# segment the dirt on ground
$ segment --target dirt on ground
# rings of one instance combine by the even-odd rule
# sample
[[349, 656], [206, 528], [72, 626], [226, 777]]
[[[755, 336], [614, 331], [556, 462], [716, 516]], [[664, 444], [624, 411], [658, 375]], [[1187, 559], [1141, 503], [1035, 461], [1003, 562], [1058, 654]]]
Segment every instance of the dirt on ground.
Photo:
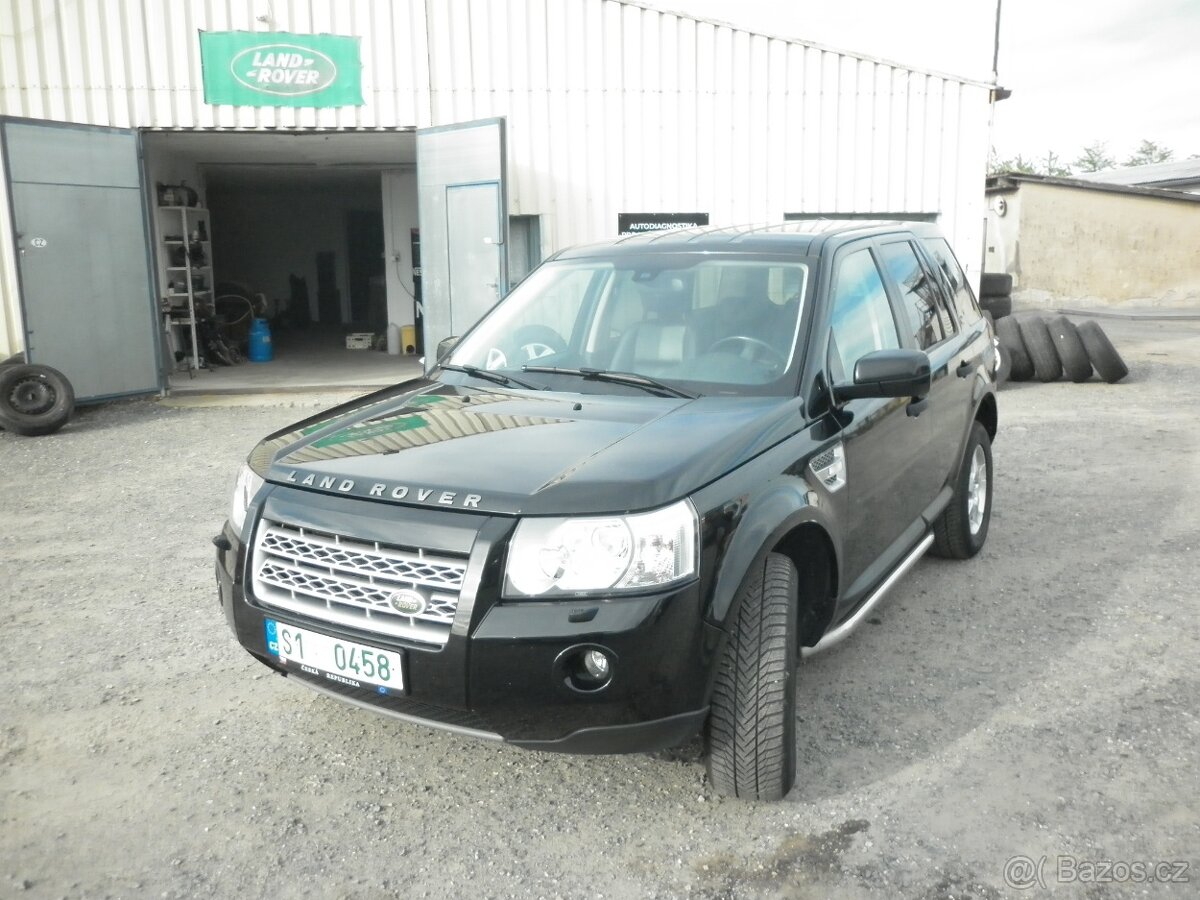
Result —
[[237, 646], [217, 605], [210, 540], [225, 517], [235, 471], [256, 439], [336, 398], [232, 398], [222, 406], [141, 401], [84, 409], [55, 436], [30, 440], [0, 432], [3, 622], [0, 656], [7, 687], [0, 696], [0, 897], [372, 897], [803, 898], [1195, 897], [1200, 889], [1200, 589], [1200, 322], [1103, 321], [1132, 370], [1124, 384], [1014, 384], [1001, 391], [993, 519], [986, 549], [972, 562], [923, 561], [891, 593], [868, 624], [836, 649], [803, 662], [799, 680], [799, 782], [781, 804], [753, 804], [717, 797], [707, 782], [697, 742], [668, 754], [600, 758], [538, 754], [404, 724], [339, 704], [271, 674]]

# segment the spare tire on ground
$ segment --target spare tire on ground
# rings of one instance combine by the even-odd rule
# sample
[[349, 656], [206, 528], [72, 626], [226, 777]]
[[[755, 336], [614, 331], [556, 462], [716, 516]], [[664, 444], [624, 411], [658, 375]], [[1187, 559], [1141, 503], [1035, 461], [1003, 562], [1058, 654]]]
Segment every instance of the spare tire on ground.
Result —
[[1012, 311], [1012, 301], [1010, 296], [1006, 295], [999, 295], [997, 296], [984, 296], [980, 301], [980, 305], [983, 310], [990, 313], [995, 320], [999, 320], [1010, 315]]
[[1085, 348], [1091, 364], [1102, 379], [1108, 383], [1116, 383], [1128, 375], [1128, 368], [1099, 324], [1090, 320], [1080, 324], [1077, 329], [1079, 338]]
[[74, 409], [74, 392], [70, 383], [62, 373], [48, 366], [19, 363], [0, 367], [0, 427], [19, 435], [34, 436], [50, 434], [60, 429], [69, 419]]
[[1021, 319], [1018, 324], [1023, 341], [1033, 366], [1035, 377], [1046, 384], [1057, 380], [1062, 376], [1062, 365], [1045, 320], [1039, 317]]
[[1010, 360], [1010, 380], [1022, 382], [1030, 380], [1034, 375], [1034, 368], [1027, 351], [1018, 326], [1016, 320], [1009, 318], [1005, 318], [996, 323], [996, 329], [997, 337], [1002, 347], [1006, 350]]
[[1065, 374], [1072, 381], [1077, 383], [1085, 381], [1092, 376], [1092, 367], [1086, 350], [1073, 323], [1064, 316], [1058, 316], [1048, 320], [1047, 325]]
[[1012, 293], [1012, 275], [1005, 273], [982, 273], [980, 287], [980, 297], [986, 297], [1006, 296]]

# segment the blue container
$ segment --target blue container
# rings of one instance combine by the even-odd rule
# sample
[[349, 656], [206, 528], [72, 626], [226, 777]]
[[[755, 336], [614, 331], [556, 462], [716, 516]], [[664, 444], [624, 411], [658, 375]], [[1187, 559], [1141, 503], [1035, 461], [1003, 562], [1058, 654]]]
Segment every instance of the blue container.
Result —
[[269, 325], [266, 319], [254, 318], [249, 333], [248, 359], [253, 362], [270, 362], [273, 358], [273, 347]]

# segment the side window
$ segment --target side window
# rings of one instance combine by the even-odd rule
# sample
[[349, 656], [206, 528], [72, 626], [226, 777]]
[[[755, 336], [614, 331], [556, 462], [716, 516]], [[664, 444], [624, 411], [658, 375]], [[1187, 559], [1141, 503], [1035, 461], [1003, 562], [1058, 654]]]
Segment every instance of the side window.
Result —
[[907, 240], [883, 245], [881, 251], [885, 267], [902, 292], [904, 306], [907, 312], [911, 331], [919, 349], [927, 349], [945, 338], [944, 323], [940, 321], [936, 287], [927, 276], [912, 245]]
[[897, 349], [900, 345], [896, 325], [880, 274], [869, 250], [864, 248], [843, 258], [837, 268], [833, 286], [832, 334], [837, 356], [832, 362], [841, 363], [841, 378], [852, 378], [856, 361], [868, 353], [880, 349]]
[[928, 238], [923, 240], [925, 248], [941, 270], [951, 290], [959, 321], [966, 325], [970, 325], [979, 319], [981, 314], [969, 287], [964, 274], [948, 244], [943, 238]]

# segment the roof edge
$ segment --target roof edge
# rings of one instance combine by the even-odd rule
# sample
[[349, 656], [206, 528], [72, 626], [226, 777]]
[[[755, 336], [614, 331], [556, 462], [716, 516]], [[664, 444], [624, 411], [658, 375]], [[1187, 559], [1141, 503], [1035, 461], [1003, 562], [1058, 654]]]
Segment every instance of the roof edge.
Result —
[[1026, 173], [1008, 172], [990, 176], [985, 181], [985, 192], [1001, 192], [1014, 190], [1022, 182], [1037, 183], [1095, 191], [1169, 200], [1200, 203], [1200, 194], [1196, 194], [1168, 189], [1106, 183], [1074, 178]]
[[[646, 0], [604, 0], [619, 4], [702, 23], [772, 40], [777, 40], [876, 64], [904, 70], [917, 74], [992, 90], [998, 86], [998, 82], [959, 75], [934, 69], [920, 68], [894, 60], [832, 46], [800, 38], [762, 32], [721, 20], [699, 15], [667, 6], [656, 6]], [[683, 0], [671, 0], [679, 4]]]

